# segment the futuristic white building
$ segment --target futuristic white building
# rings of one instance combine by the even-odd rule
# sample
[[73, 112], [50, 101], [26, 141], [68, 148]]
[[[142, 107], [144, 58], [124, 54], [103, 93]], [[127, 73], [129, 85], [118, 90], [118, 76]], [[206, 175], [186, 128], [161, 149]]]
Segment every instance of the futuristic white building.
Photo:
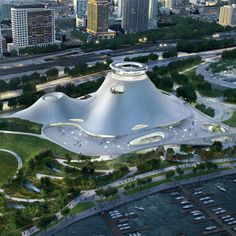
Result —
[[[13, 115], [13, 117], [17, 117], [39, 123], [44, 124], [43, 131], [43, 137], [48, 139], [72, 151], [90, 155], [116, 155], [137, 150], [156, 147], [160, 145], [179, 144], [195, 144], [200, 145], [211, 144], [213, 139], [230, 134], [232, 130], [228, 127], [212, 119], [196, 110], [182, 100], [170, 94], [156, 88], [146, 74], [147, 67], [143, 64], [133, 62], [117, 63], [110, 64], [111, 69], [101, 87], [87, 99], [73, 99], [62, 93], [51, 93], [42, 97], [34, 104], [30, 107]], [[216, 132], [208, 127], [222, 127]]]
[[175, 97], [158, 90], [146, 75], [147, 66], [139, 63], [113, 63], [111, 66], [111, 71], [107, 76], [104, 82], [97, 92], [91, 98], [84, 100], [73, 99], [61, 93], [54, 93], [46, 95], [41, 98], [32, 106], [25, 110], [15, 114], [15, 116], [25, 119], [44, 124], [60, 122], [65, 122], [71, 120], [79, 124], [79, 125], [84, 132], [93, 136], [104, 137], [113, 137], [127, 134], [134, 130], [167, 126], [178, 124], [180, 122], [190, 116], [190, 112], [183, 106], [183, 102]]

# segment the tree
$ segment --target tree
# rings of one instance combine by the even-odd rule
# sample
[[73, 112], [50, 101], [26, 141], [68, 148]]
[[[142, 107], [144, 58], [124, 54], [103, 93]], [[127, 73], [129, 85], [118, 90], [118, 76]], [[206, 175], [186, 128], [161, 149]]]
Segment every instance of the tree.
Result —
[[38, 223], [38, 227], [42, 229], [45, 229], [49, 224], [57, 219], [55, 215], [51, 215], [47, 216], [43, 216], [39, 219]]
[[168, 148], [166, 151], [166, 157], [168, 160], [172, 160], [175, 153], [173, 148]]
[[72, 157], [68, 154], [66, 154], [65, 157], [68, 163], [70, 163], [72, 159]]
[[7, 91], [9, 86], [8, 85], [4, 80], [0, 80], [0, 92], [2, 92]]
[[165, 177], [168, 179], [174, 176], [175, 174], [175, 170], [170, 170], [166, 172]]
[[168, 50], [170, 51], [163, 52], [162, 56], [164, 59], [169, 58], [173, 58], [178, 56], [178, 54], [177, 50]]
[[184, 170], [182, 168], [178, 167], [177, 167], [176, 171], [178, 174], [179, 175], [183, 175], [184, 174]]
[[35, 93], [36, 91], [36, 84], [33, 82], [29, 82], [25, 84], [24, 84], [22, 88], [23, 89], [23, 93]]
[[70, 213], [70, 209], [67, 207], [65, 207], [61, 212], [61, 214], [65, 216], [69, 214]]
[[59, 72], [57, 68], [52, 68], [54, 69], [49, 69], [51, 70], [46, 71], [46, 75], [49, 80], [53, 80], [58, 78]]
[[9, 107], [14, 109], [14, 107], [15, 109], [18, 103], [17, 98], [12, 98], [8, 100], [8, 105]]
[[176, 93], [178, 97], [182, 97], [185, 100], [190, 103], [192, 102], [196, 102], [197, 98], [197, 95], [195, 89], [193, 85], [189, 83], [189, 84], [184, 85], [178, 88], [177, 87]]
[[3, 103], [0, 99], [0, 111], [4, 110], [3, 109]]
[[215, 141], [212, 145], [210, 149], [212, 152], [221, 152], [223, 147], [222, 143], [219, 141]]
[[21, 79], [18, 77], [14, 78], [12, 78], [9, 82], [9, 89], [11, 90], [15, 90], [20, 88], [21, 83]]

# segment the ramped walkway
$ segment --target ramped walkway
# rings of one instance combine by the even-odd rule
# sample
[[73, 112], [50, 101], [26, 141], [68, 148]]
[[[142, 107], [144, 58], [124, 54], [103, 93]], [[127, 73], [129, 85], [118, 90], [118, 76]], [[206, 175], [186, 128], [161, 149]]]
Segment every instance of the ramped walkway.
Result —
[[[172, 188], [178, 187], [180, 185], [184, 186], [185, 185], [197, 182], [199, 181], [199, 177], [195, 177], [188, 180], [184, 180], [177, 182], [171, 182], [163, 184], [160, 185], [153, 188], [141, 191], [132, 195], [126, 196], [117, 200], [110, 202], [100, 204], [92, 208], [91, 208], [84, 212], [76, 214], [77, 215], [66, 217], [60, 222], [56, 225], [41, 234], [41, 236], [50, 236], [61, 230], [66, 227], [78, 221], [89, 217], [97, 214], [105, 210], [109, 210], [113, 208], [117, 207], [126, 203], [131, 202], [155, 193]], [[201, 181], [205, 181], [224, 176], [234, 174], [236, 174], [236, 169], [229, 169], [231, 170], [227, 170], [207, 175], [203, 176], [201, 176]]]
[[0, 149], [0, 152], [6, 152], [12, 155], [16, 158], [18, 164], [17, 173], [23, 166], [23, 164], [21, 159], [19, 155], [16, 153], [12, 151], [5, 149]]

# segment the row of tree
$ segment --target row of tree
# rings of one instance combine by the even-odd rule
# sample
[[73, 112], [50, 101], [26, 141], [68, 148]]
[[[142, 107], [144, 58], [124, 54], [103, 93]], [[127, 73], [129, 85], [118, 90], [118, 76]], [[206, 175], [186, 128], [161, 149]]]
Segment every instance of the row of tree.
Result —
[[[111, 40], [103, 40], [98, 43], [94, 42], [86, 43], [80, 47], [85, 50], [91, 50], [108, 49], [106, 48], [114, 49], [118, 49], [124, 47], [131, 46], [144, 43], [154, 43], [160, 40], [175, 39], [195, 39], [203, 37], [201, 36], [211, 35], [217, 32], [228, 31], [232, 29], [231, 27], [223, 27], [215, 23], [210, 23], [197, 20], [186, 17], [172, 16], [172, 21], [175, 23], [171, 25], [173, 26], [160, 28], [158, 30], [154, 30], [129, 34], [121, 34], [117, 36]], [[145, 38], [145, 40], [139, 40]]]
[[[59, 72], [58, 69], [54, 68], [50, 69], [45, 72], [45, 75], [40, 75], [40, 73], [36, 72], [33, 73], [29, 75], [24, 75], [20, 77], [15, 77], [11, 79], [10, 80], [8, 84], [5, 80], [0, 80], [0, 92], [2, 92], [12, 90], [23, 89], [24, 91], [24, 86], [28, 86], [28, 85], [32, 86], [33, 85], [45, 83], [52, 80], [58, 79]], [[33, 88], [32, 92], [35, 92], [36, 90], [37, 89]]]
[[210, 39], [212, 40], [200, 40], [196, 41], [186, 40], [182, 40], [177, 43], [177, 49], [178, 51], [190, 53], [204, 51], [217, 49], [229, 47], [235, 45], [235, 41], [232, 37], [231, 39], [216, 40]]

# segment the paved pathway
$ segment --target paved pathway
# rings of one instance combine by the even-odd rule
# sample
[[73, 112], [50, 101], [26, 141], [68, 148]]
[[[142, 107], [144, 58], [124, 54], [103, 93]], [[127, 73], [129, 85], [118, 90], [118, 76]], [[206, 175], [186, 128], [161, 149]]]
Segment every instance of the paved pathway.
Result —
[[16, 158], [18, 165], [17, 172], [22, 168], [23, 164], [21, 159], [19, 155], [16, 153], [12, 151], [5, 149], [0, 149], [1, 152], [6, 152], [12, 155]]

